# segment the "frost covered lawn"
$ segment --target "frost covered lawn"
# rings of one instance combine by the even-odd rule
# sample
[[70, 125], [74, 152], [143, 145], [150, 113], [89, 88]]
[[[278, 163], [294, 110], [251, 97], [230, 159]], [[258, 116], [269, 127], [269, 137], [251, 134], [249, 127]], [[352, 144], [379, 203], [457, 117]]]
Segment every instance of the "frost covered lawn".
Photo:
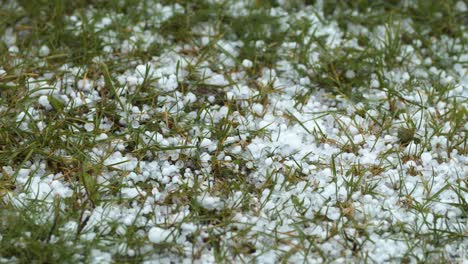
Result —
[[412, 1], [204, 0], [136, 0], [102, 1], [80, 0], [4, 0], [0, 2], [0, 263], [227, 263], [460, 263], [467, 259], [468, 163], [467, 138], [468, 124], [468, 27], [467, 4], [463, 1], [416, 0]]

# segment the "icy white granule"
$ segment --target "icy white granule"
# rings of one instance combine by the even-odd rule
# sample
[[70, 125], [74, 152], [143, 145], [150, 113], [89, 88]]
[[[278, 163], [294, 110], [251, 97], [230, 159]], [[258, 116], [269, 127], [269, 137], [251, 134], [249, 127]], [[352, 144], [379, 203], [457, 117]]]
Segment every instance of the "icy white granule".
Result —
[[8, 47], [12, 46], [16, 44], [17, 39], [16, 32], [15, 34], [13, 27], [12, 29], [11, 27], [6, 29], [3, 36], [2, 35], [2, 40], [5, 44]]
[[247, 59], [244, 59], [242, 62], [243, 67], [248, 68], [254, 67], [253, 66], [253, 62]]
[[[21, 184], [22, 184], [26, 183], [29, 179], [30, 173], [31, 173], [31, 169], [27, 169], [24, 168], [20, 169], [19, 169], [16, 176], [16, 181]], [[5, 171], [9, 171], [4, 166], [3, 169]], [[8, 174], [11, 174], [15, 172], [12, 172]]]
[[102, 51], [106, 53], [110, 53], [114, 52], [114, 50], [111, 46], [107, 45], [105, 45], [102, 50], [104, 50]]
[[271, 166], [273, 163], [273, 161], [271, 157], [268, 157], [264, 162], [266, 166]]
[[96, 138], [97, 141], [101, 141], [107, 139], [108, 137], [108, 135], [104, 133], [100, 133], [102, 134], [99, 134]]
[[124, 54], [128, 54], [130, 52], [135, 50], [137, 46], [136, 45], [133, 41], [125, 40], [124, 40], [121, 45], [120, 48], [120, 52]]
[[123, 197], [126, 198], [132, 199], [138, 197], [141, 193], [141, 195], [145, 195], [146, 193], [144, 191], [138, 190], [140, 189], [136, 187], [134, 188], [127, 188], [123, 187], [125, 188], [121, 188], [121, 192]]
[[208, 96], [207, 100], [209, 101], [207, 102], [214, 103], [216, 98], [214, 97], [216, 96], [211, 95], [209, 96]]
[[91, 252], [90, 259], [90, 263], [93, 264], [103, 264], [112, 263], [112, 254], [108, 252], [104, 252], [100, 250], [96, 249], [92, 249]]
[[205, 194], [197, 197], [197, 200], [200, 204], [204, 208], [209, 210], [220, 209], [223, 207], [223, 203], [219, 197], [214, 197], [207, 194]]
[[87, 132], [91, 132], [95, 129], [95, 125], [92, 123], [86, 123], [84, 126], [84, 127]]
[[230, 99], [248, 99], [257, 94], [259, 92], [255, 92], [247, 86], [245, 85], [238, 85], [240, 86], [235, 86], [230, 92], [226, 93], [229, 100]]
[[376, 79], [372, 79], [370, 85], [371, 88], [379, 88], [380, 84], [378, 80]]
[[463, 1], [458, 1], [455, 6], [455, 9], [460, 12], [466, 12], [468, 9], [466, 3]]
[[178, 86], [177, 78], [174, 73], [170, 75], [161, 77], [157, 82], [158, 86], [158, 88], [162, 89], [162, 90], [167, 92], [175, 90]]
[[43, 95], [38, 98], [38, 103], [42, 106], [47, 110], [51, 110], [52, 108], [51, 104], [49, 102], [48, 97], [49, 96]]
[[431, 153], [427, 152], [425, 152], [421, 154], [421, 159], [423, 163], [424, 164], [428, 164], [432, 161], [432, 157]]
[[138, 163], [137, 159], [133, 157], [127, 156], [124, 157], [121, 152], [117, 151], [118, 152], [115, 152], [104, 161], [104, 165], [109, 166], [111, 166], [122, 170], [129, 171], [133, 171], [136, 167]]
[[144, 78], [147, 76], [151, 77], [152, 70], [150, 65], [148, 64], [146, 65], [139, 65], [137, 66], [135, 71], [139, 77]]
[[200, 147], [205, 148], [206, 148], [212, 145], [213, 143], [210, 139], [204, 138], [200, 143]]
[[252, 108], [253, 112], [257, 114], [257, 115], [261, 115], [262, 114], [264, 109], [262, 104], [256, 103], [255, 102], [252, 106]]
[[200, 161], [203, 163], [208, 163], [210, 161], [211, 157], [211, 155], [205, 152], [201, 154], [200, 157]]
[[39, 52], [39, 56], [44, 57], [48, 56], [50, 54], [50, 50], [48, 46], [44, 45], [40, 47]]
[[96, 23], [95, 28], [97, 29], [95, 30], [100, 30], [112, 24], [112, 19], [108, 17], [103, 17], [100, 22]]
[[213, 74], [212, 76], [206, 77], [208, 78], [204, 81], [205, 83], [206, 84], [216, 86], [224, 86], [229, 85], [229, 83], [226, 79], [222, 74]]
[[40, 177], [35, 176], [34, 178], [33, 176], [29, 187], [29, 193], [28, 193], [30, 198], [39, 199], [43, 200], [44, 199], [49, 196], [49, 198], [52, 191], [52, 189], [50, 185], [40, 179]]
[[90, 91], [92, 87], [92, 82], [87, 79], [82, 79], [77, 82], [77, 87], [79, 90], [86, 91]]
[[347, 79], [351, 79], [355, 78], [356, 75], [354, 71], [352, 70], [347, 70], [345, 74], [345, 75]]
[[73, 195], [73, 190], [72, 190], [66, 186], [60, 181], [56, 180], [55, 180], [51, 182], [50, 185], [52, 188], [54, 194], [59, 196], [63, 198], [70, 197]]
[[12, 54], [20, 53], [19, 52], [19, 48], [16, 46], [11, 46], [8, 48], [8, 52]]
[[75, 234], [79, 226], [77, 222], [73, 221], [70, 221], [66, 223], [61, 227], [59, 229], [60, 231], [65, 233], [67, 235]]
[[139, 121], [135, 120], [133, 120], [130, 125], [132, 128], [136, 129], [140, 127], [140, 125]]
[[196, 95], [191, 92], [189, 92], [185, 95], [184, 102], [184, 103], [189, 104], [195, 103], [197, 100], [197, 99]]
[[164, 242], [168, 240], [171, 233], [171, 231], [166, 229], [164, 229], [157, 227], [153, 227], [149, 230], [148, 235], [149, 240], [153, 243], [157, 243], [158, 244]]
[[353, 139], [354, 143], [358, 144], [364, 141], [364, 138], [362, 134], [358, 134], [354, 136]]
[[168, 165], [161, 168], [161, 174], [164, 176], [172, 176], [176, 175], [179, 169], [176, 166], [172, 165]]

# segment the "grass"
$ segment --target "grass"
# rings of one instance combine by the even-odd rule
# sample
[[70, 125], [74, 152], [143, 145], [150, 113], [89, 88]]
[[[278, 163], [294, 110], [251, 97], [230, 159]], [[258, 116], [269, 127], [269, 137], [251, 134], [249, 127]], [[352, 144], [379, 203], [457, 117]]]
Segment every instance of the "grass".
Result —
[[[51, 263], [93, 262], [109, 253], [115, 263], [132, 263], [164, 257], [217, 262], [263, 262], [268, 259], [283, 263], [316, 259], [326, 263], [342, 257], [345, 261], [382, 262], [374, 248], [385, 247], [382, 240], [406, 244], [406, 251], [387, 255], [389, 261], [437, 263], [461, 259], [467, 255], [450, 256], [445, 247], [466, 244], [466, 171], [460, 163], [467, 156], [466, 94], [454, 92], [465, 77], [455, 71], [454, 63], [466, 70], [467, 16], [456, 9], [456, 1], [414, 1], [408, 6], [401, 1], [325, 1], [322, 12], [318, 12], [316, 1], [292, 1], [282, 5], [276, 1], [245, 1], [246, 7], [234, 10], [236, 1], [154, 1], [176, 11], [175, 3], [184, 9], [164, 18], [162, 8], [151, 1], [124, 0], [107, 2], [54, 0], [50, 1], [6, 1], [0, 8], [0, 36], [15, 35], [18, 52], [12, 52], [6, 38], [0, 44], [0, 99], [0, 261]], [[176, 68], [177, 93], [157, 89], [161, 76], [146, 73], [142, 81], [130, 86], [128, 78], [138, 64], [147, 64]], [[73, 191], [69, 196], [28, 191], [27, 187], [54, 179]], [[385, 209], [386, 219], [371, 213], [367, 205], [376, 207], [385, 201], [384, 184], [395, 191], [395, 209]], [[163, 243], [150, 243], [147, 233], [153, 225], [173, 231]], [[204, 68], [223, 75], [230, 84], [226, 86], [209, 85], [200, 73]], [[227, 93], [236, 83], [247, 86], [256, 95], [246, 98], [229, 99]], [[200, 196], [219, 197], [224, 204], [222, 209], [207, 209]], [[429, 151], [441, 167], [432, 169], [424, 165], [421, 155]], [[342, 33], [342, 41], [335, 42], [323, 28]], [[122, 192], [126, 187], [137, 188], [141, 194], [129, 197]], [[269, 69], [275, 69], [278, 79], [261, 79]], [[388, 149], [375, 139], [384, 140], [387, 135], [394, 141]], [[170, 52], [179, 54], [179, 62], [163, 60]], [[315, 21], [295, 16], [301, 12], [317, 15]], [[294, 99], [293, 108], [281, 107], [281, 100]], [[457, 208], [459, 212], [438, 210], [436, 204]], [[117, 150], [124, 158], [111, 163], [107, 162]], [[39, 57], [38, 52], [43, 44], [51, 50], [49, 54]], [[38, 102], [38, 94], [44, 94], [51, 107]], [[80, 104], [76, 98], [98, 98], [93, 102]], [[315, 101], [320, 102], [313, 113], [304, 112]], [[203, 138], [211, 139], [213, 147], [200, 145]], [[288, 92], [295, 85], [306, 87], [299, 92]], [[241, 64], [246, 59], [254, 65], [247, 69]], [[256, 153], [255, 144], [265, 145], [261, 153]], [[295, 138], [301, 138], [303, 146], [294, 147]], [[191, 94], [197, 97], [193, 103], [184, 102]], [[200, 27], [212, 27], [210, 34], [203, 33]], [[232, 50], [219, 41], [234, 42]], [[125, 169], [132, 164], [132, 156], [138, 161], [133, 169]], [[110, 24], [100, 27], [106, 17], [112, 18]], [[256, 104], [263, 106], [264, 112], [253, 111]], [[420, 218], [401, 220], [402, 216], [416, 215]], [[368, 155], [379, 162], [364, 162]], [[288, 138], [289, 128], [299, 132]], [[286, 60], [291, 69], [280, 68]], [[80, 86], [91, 82], [91, 90]], [[230, 73], [243, 71], [238, 78]], [[173, 172], [163, 172], [171, 166], [175, 168]], [[319, 153], [303, 151], [312, 148]]]

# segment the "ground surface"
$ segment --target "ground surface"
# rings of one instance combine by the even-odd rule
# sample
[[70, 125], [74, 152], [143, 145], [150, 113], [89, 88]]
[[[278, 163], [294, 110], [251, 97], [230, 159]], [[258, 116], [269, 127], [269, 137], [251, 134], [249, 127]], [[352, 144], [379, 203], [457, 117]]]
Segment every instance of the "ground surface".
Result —
[[183, 1], [122, 0], [118, 1], [2, 0], [0, 12], [0, 262], [75, 263], [178, 263], [249, 262], [258, 263], [458, 263], [466, 260], [468, 168], [467, 163], [468, 29], [467, 4], [462, 1], [271, 1]]

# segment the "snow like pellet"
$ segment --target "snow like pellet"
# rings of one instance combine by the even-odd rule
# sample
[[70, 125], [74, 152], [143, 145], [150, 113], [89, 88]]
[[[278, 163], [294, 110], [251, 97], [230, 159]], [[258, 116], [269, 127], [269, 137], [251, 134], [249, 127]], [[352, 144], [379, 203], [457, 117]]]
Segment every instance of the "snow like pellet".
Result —
[[373, 88], [379, 88], [380, 84], [378, 80], [377, 79], [373, 79], [372, 81], [371, 79], [370, 87]]
[[99, 140], [104, 140], [108, 138], [108, 135], [104, 133], [99, 134], [96, 138], [96, 140], [101, 141]]
[[261, 115], [263, 112], [263, 105], [256, 103], [254, 105], [253, 103], [252, 109], [257, 115]]
[[83, 91], [90, 91], [92, 87], [92, 83], [88, 80], [86, 79], [82, 79], [84, 80], [79, 80], [77, 83], [77, 88]]
[[234, 87], [231, 91], [230, 91], [226, 93], [227, 98], [231, 100], [234, 99], [246, 99], [250, 98], [258, 93], [259, 92], [255, 92], [247, 86], [243, 85], [239, 86]]
[[125, 188], [121, 188], [121, 192], [123, 197], [126, 198], [132, 199], [139, 196], [141, 192], [138, 188], [127, 188], [123, 187]]
[[92, 123], [86, 123], [84, 126], [84, 127], [87, 132], [91, 132], [95, 129], [95, 125]]
[[2, 35], [2, 39], [6, 46], [8, 47], [12, 46], [16, 44], [17, 38], [16, 34], [13, 31], [13, 27], [12, 29], [11, 27], [6, 29], [3, 36]]
[[50, 54], [50, 50], [49, 47], [48, 47], [44, 45], [40, 47], [39, 52], [39, 56], [44, 57], [48, 56]]
[[115, 152], [109, 157], [104, 161], [104, 165], [109, 166], [111, 166], [122, 170], [129, 171], [133, 171], [136, 167], [138, 163], [137, 159], [133, 157], [125, 157], [118, 151], [116, 152]]
[[196, 95], [190, 92], [188, 93], [187, 93], [184, 99], [185, 103], [190, 104], [194, 103], [198, 100], [197, 99]]
[[222, 74], [215, 74], [207, 78], [207, 80], [205, 80], [205, 84], [209, 85], [218, 86], [224, 86], [229, 85], [229, 83], [226, 79]]
[[108, 17], [103, 17], [105, 18], [102, 18], [100, 22], [96, 23], [95, 28], [97, 29], [95, 30], [100, 30], [112, 24], [112, 19]]
[[432, 157], [431, 153], [427, 152], [425, 152], [421, 154], [421, 159], [424, 164], [428, 164], [432, 161]]
[[200, 161], [204, 163], [208, 163], [210, 161], [211, 157], [212, 156], [205, 152], [201, 154], [200, 157]]
[[38, 98], [38, 103], [42, 106], [47, 110], [51, 110], [52, 108], [52, 107], [48, 99], [48, 97], [49, 96], [43, 95]]
[[205, 148], [206, 148], [212, 145], [213, 143], [210, 139], [204, 138], [200, 143], [200, 147]]
[[50, 185], [54, 193], [55, 194], [63, 198], [70, 197], [72, 197], [74, 191], [64, 185], [61, 181], [55, 180], [50, 183]]
[[49, 86], [47, 82], [34, 79], [35, 78], [28, 78], [26, 85], [30, 91], [35, 90], [33, 91], [35, 92], [31, 93], [31, 96], [45, 95], [50, 93], [53, 88]]
[[112, 263], [112, 254], [108, 252], [104, 252], [100, 250], [96, 249], [92, 249], [91, 252], [90, 259], [90, 263], [93, 264], [103, 264]]
[[178, 86], [177, 77], [173, 74], [172, 74], [168, 76], [164, 76], [157, 81], [158, 85], [159, 88], [166, 92], [167, 92], [175, 90]]
[[16, 46], [12, 46], [8, 48], [8, 52], [12, 54], [20, 53], [19, 52], [19, 48]]
[[468, 9], [466, 3], [463, 1], [458, 1], [455, 6], [455, 9], [460, 12], [466, 12]]
[[204, 208], [209, 210], [220, 209], [223, 207], [223, 203], [219, 197], [214, 197], [210, 196], [207, 194], [200, 196], [197, 197], [197, 200], [200, 204]]
[[350, 70], [347, 70], [345, 74], [346, 78], [351, 79], [355, 78], [356, 75], [354, 71]]
[[40, 179], [40, 178], [36, 176], [32, 178], [30, 186], [30, 198], [45, 199], [46, 197], [50, 197], [52, 190], [51, 186], [45, 182]]
[[148, 233], [148, 237], [151, 242], [154, 243], [158, 244], [166, 241], [166, 238], [167, 240], [171, 233], [171, 231], [170, 230], [164, 229], [157, 227], [152, 227], [149, 231]]
[[139, 77], [144, 78], [148, 75], [149, 76], [152, 71], [151, 70], [151, 66], [149, 65], [138, 65], [135, 70]]
[[250, 68], [253, 67], [253, 62], [247, 59], [245, 59], [242, 61], [242, 65], [246, 68]]

